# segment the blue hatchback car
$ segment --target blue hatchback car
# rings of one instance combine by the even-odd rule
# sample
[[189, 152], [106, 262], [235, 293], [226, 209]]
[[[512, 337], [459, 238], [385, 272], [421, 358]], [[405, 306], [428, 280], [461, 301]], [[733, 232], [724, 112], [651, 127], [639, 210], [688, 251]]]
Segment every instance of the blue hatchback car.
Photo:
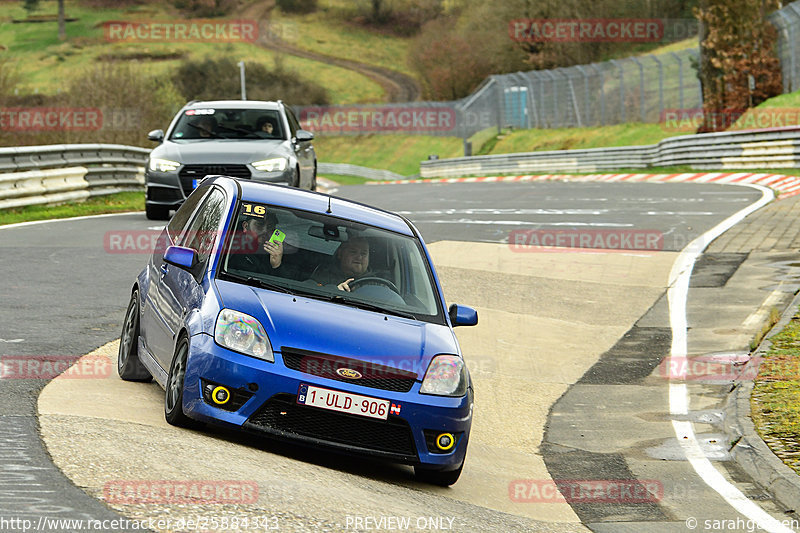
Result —
[[454, 484], [462, 471], [472, 422], [473, 386], [452, 327], [478, 324], [476, 310], [453, 304], [448, 310], [428, 251], [417, 229], [402, 216], [343, 199], [282, 186], [217, 176], [205, 179], [178, 210], [160, 236], [155, 250], [134, 284], [121, 335], [118, 363], [119, 376], [128, 381], [157, 381], [165, 390], [165, 415], [168, 422], [181, 427], [193, 420], [221, 424], [296, 442], [413, 465], [418, 479], [443, 486]]

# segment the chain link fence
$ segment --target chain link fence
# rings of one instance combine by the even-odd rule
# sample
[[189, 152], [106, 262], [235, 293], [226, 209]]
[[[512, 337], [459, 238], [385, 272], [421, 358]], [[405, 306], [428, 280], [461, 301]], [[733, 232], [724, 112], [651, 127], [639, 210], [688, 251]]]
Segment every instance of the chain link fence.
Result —
[[[297, 109], [302, 125], [314, 132], [336, 134], [403, 133], [461, 137], [465, 140], [477, 133], [488, 129], [519, 128], [561, 128], [609, 125], [633, 122], [656, 123], [696, 116], [702, 108], [702, 89], [697, 73], [700, 49], [696, 47], [660, 54], [645, 55], [585, 65], [489, 76], [469, 97], [449, 102], [413, 102], [405, 104], [311, 107]], [[779, 31], [778, 47], [783, 71], [784, 93], [800, 89], [800, 0], [770, 15], [770, 19]], [[693, 21], [674, 21], [689, 27]]]
[[794, 2], [772, 14], [769, 18], [778, 31], [778, 53], [781, 63], [781, 68], [783, 76], [783, 93], [789, 93], [800, 89], [800, 66], [798, 62], [798, 54], [800, 50], [800, 2]]

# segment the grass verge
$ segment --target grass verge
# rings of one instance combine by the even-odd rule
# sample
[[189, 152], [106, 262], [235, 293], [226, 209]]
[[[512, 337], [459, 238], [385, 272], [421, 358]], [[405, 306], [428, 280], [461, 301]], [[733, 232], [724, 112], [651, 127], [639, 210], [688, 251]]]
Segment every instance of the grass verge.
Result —
[[358, 136], [320, 136], [314, 139], [314, 143], [319, 161], [329, 163], [347, 163], [366, 167], [389, 170], [405, 176], [418, 174], [420, 161], [427, 159], [429, 154], [436, 154], [441, 158], [459, 157], [463, 155], [463, 142], [461, 138], [415, 135], [376, 135]]
[[541, 151], [644, 145], [655, 144], [666, 138], [688, 134], [693, 132], [677, 131], [666, 128], [661, 124], [629, 123], [597, 127], [550, 129], [534, 129], [506, 131], [499, 135], [494, 143], [485, 144], [481, 154], [496, 154]]
[[320, 175], [319, 177], [324, 178], [339, 185], [361, 185], [370, 181], [369, 179], [357, 176], [341, 175]]
[[770, 338], [772, 344], [762, 361], [751, 398], [751, 415], [758, 433], [778, 457], [800, 475], [800, 312], [798, 310], [782, 331]]
[[144, 191], [133, 191], [89, 198], [85, 202], [56, 205], [40, 205], [0, 210], [0, 226], [21, 222], [53, 219], [121, 212], [144, 211]]
[[[384, 100], [384, 92], [380, 85], [354, 71], [316, 61], [274, 53], [250, 43], [240, 42], [227, 43], [223, 42], [108, 42], [104, 36], [102, 23], [109, 20], [132, 21], [165, 20], [173, 22], [177, 19], [166, 4], [150, 3], [111, 9], [107, 8], [97, 9], [80, 5], [73, 5], [68, 2], [66, 6], [67, 16], [78, 20], [66, 23], [67, 42], [58, 41], [56, 23], [28, 23], [12, 24], [1, 16], [0, 43], [8, 49], [20, 80], [18, 87], [21, 93], [39, 93], [52, 95], [64, 89], [64, 80], [80, 75], [88, 68], [109, 58], [134, 61], [142, 72], [167, 77], [185, 60], [227, 54], [272, 66], [278, 57], [287, 69], [298, 72], [304, 78], [315, 81], [324, 80], [332, 103], [375, 102]], [[20, 1], [14, 4], [2, 3], [9, 19], [23, 19], [27, 16]], [[39, 13], [52, 14], [57, 13], [57, 2], [49, 0], [42, 1]]]

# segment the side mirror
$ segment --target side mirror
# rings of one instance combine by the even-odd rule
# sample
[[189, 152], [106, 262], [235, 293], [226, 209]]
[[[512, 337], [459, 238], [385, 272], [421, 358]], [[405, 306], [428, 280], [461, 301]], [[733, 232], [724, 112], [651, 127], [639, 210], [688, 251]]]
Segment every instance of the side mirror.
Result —
[[295, 137], [298, 142], [305, 142], [310, 141], [314, 139], [314, 134], [305, 130], [297, 130]]
[[162, 142], [164, 138], [164, 131], [160, 129], [155, 129], [157, 130], [153, 130], [148, 133], [148, 139], [152, 141], [158, 142]]
[[449, 317], [453, 327], [460, 326], [473, 326], [478, 324], [478, 315], [475, 309], [462, 305], [452, 304], [449, 308]]
[[169, 246], [164, 255], [164, 261], [185, 270], [191, 270], [196, 266], [198, 257], [197, 256], [197, 251], [191, 248], [176, 246]]

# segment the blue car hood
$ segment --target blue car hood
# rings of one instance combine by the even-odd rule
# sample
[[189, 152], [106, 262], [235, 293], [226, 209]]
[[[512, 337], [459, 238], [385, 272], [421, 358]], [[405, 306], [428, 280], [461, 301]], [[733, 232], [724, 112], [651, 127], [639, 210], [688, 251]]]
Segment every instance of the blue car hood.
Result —
[[275, 351], [281, 351], [285, 347], [351, 358], [416, 372], [419, 379], [423, 377], [431, 358], [440, 353], [459, 354], [458, 345], [452, 330], [448, 326], [435, 324], [364, 310], [341, 304], [275, 292], [228, 281], [216, 280], [216, 285], [224, 307], [252, 315], [261, 322]]

